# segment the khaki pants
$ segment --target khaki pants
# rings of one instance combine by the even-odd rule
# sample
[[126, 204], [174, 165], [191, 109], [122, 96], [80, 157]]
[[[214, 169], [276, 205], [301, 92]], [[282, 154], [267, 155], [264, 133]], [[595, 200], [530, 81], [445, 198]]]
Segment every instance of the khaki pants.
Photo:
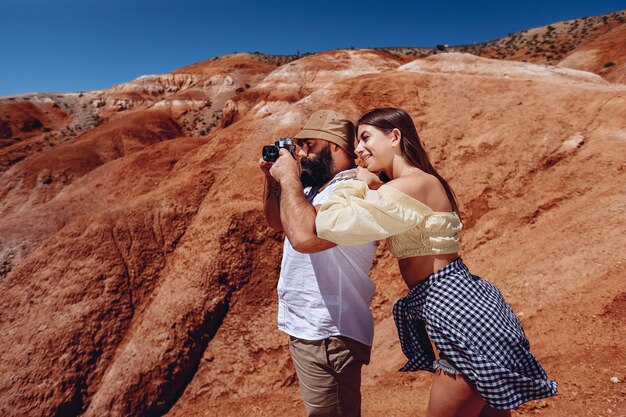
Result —
[[371, 347], [346, 337], [334, 336], [323, 340], [311, 341], [295, 338], [290, 335], [289, 350], [297, 373], [306, 412], [308, 417], [357, 417], [361, 415], [361, 395], [360, 390], [362, 365], [369, 363]]

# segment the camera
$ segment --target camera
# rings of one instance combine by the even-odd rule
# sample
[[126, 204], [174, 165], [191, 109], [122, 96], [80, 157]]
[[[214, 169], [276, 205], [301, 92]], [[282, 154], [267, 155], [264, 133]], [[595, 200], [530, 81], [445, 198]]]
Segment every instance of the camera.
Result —
[[279, 149], [283, 148], [289, 151], [295, 159], [295, 146], [292, 138], [280, 138], [276, 140], [274, 145], [267, 145], [263, 147], [262, 152], [262, 157], [264, 161], [269, 162], [274, 162], [278, 159], [279, 155]]

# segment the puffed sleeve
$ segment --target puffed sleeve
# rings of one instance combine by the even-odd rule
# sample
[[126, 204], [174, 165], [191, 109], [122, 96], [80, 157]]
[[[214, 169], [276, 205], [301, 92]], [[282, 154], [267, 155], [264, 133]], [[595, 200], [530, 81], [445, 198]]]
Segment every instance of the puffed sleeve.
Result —
[[366, 183], [359, 181], [345, 181], [338, 185], [327, 199], [321, 206], [317, 214], [316, 221], [317, 233], [319, 237], [333, 242], [339, 245], [352, 246], [386, 238], [406, 231], [416, 226], [422, 220], [423, 215], [416, 211], [405, 208], [392, 199], [384, 198], [379, 191], [369, 189]]

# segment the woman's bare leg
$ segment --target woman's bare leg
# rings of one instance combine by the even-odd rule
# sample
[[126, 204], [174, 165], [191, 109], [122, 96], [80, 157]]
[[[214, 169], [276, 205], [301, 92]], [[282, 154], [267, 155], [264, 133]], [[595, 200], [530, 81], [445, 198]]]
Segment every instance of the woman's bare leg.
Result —
[[486, 404], [477, 392], [469, 380], [465, 377], [461, 375], [453, 375], [439, 370], [435, 375], [431, 389], [429, 402], [426, 414], [426, 417], [478, 417]]
[[485, 404], [479, 416], [480, 417], [511, 417], [511, 411], [509, 410], [505, 410], [495, 409], [491, 407], [487, 404]]

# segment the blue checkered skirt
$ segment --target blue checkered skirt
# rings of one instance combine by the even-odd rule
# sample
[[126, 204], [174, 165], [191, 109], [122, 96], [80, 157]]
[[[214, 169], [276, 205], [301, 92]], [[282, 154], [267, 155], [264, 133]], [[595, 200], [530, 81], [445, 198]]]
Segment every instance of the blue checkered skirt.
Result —
[[433, 372], [434, 353], [431, 340], [439, 351], [443, 353], [456, 369], [474, 383], [478, 392], [489, 405], [498, 409], [512, 409], [525, 402], [554, 395], [557, 390], [557, 382], [548, 379], [545, 371], [529, 350], [530, 346], [520, 322], [495, 286], [479, 277], [472, 275], [458, 257], [454, 262], [436, 272], [410, 290], [407, 296], [398, 300], [394, 306], [393, 314], [399, 335], [402, 349], [409, 361], [399, 370], [404, 371], [424, 370]]

